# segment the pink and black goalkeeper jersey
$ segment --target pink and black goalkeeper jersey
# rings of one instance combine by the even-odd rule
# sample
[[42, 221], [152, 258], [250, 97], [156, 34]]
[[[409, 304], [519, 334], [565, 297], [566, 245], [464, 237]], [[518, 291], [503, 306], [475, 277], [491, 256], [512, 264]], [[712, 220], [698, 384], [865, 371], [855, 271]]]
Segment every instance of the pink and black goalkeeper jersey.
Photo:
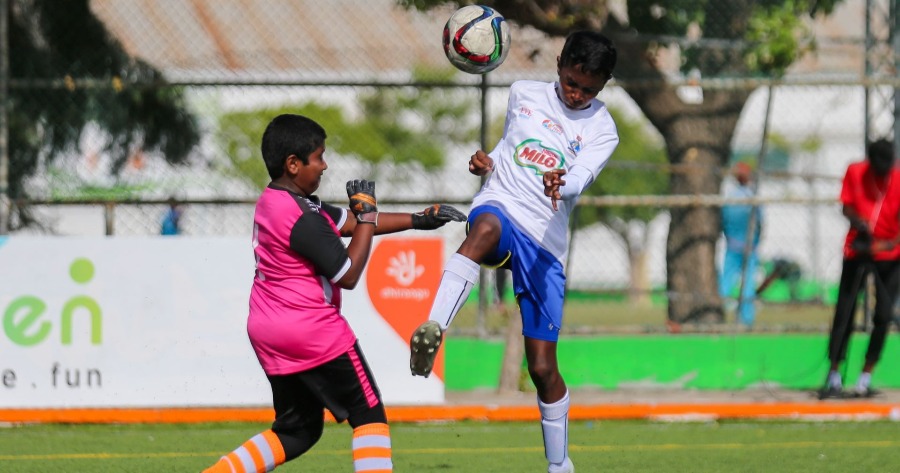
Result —
[[340, 312], [341, 304], [341, 289], [333, 282], [340, 279], [350, 267], [350, 261], [338, 230], [348, 216], [345, 210], [319, 202], [315, 196], [305, 197], [274, 186], [268, 186], [257, 201], [254, 218], [253, 246], [256, 260], [256, 273], [251, 291], [247, 326], [249, 338], [261, 365], [267, 375], [285, 375], [310, 369], [329, 361], [346, 352], [356, 341], [355, 334]]

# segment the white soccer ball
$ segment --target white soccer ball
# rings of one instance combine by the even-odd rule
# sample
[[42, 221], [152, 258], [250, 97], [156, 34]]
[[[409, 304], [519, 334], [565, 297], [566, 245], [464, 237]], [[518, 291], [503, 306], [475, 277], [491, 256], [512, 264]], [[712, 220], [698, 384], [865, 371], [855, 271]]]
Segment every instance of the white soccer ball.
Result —
[[472, 74], [484, 74], [500, 66], [508, 55], [511, 40], [509, 26], [504, 17], [495, 10], [489, 7], [478, 5], [469, 5], [459, 9], [451, 15], [444, 28], [443, 35], [443, 47], [446, 55], [452, 65], [464, 72]]

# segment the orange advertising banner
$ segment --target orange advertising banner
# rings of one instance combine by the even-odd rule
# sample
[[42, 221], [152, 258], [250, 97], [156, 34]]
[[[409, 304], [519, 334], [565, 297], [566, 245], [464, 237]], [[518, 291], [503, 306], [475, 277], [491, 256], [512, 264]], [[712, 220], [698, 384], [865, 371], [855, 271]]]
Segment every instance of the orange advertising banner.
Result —
[[[376, 311], [402, 339], [408, 340], [417, 326], [427, 320], [443, 270], [443, 240], [439, 238], [391, 238], [381, 240], [373, 250], [367, 270], [366, 283], [369, 298]], [[444, 379], [444, 350], [440, 350], [434, 369], [434, 376]]]

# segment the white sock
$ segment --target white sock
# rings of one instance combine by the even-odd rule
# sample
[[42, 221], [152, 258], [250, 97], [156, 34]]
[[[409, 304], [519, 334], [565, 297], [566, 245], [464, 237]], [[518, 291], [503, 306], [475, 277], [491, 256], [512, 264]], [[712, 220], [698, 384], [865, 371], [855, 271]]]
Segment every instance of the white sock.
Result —
[[862, 372], [859, 377], [855, 388], [859, 391], [864, 391], [868, 389], [870, 385], [871, 381], [871, 373], [867, 372]]
[[837, 388], [839, 389], [842, 388], [842, 381], [840, 373], [837, 371], [830, 371], [828, 375], [827, 381], [828, 387]]
[[447, 329], [467, 298], [474, 284], [478, 281], [480, 268], [478, 264], [468, 258], [454, 252], [447, 263], [429, 315], [429, 319], [438, 322], [442, 329]]
[[541, 421], [545, 451], [545, 455], [550, 465], [551, 470], [555, 468], [563, 467], [567, 458], [568, 440], [567, 436], [568, 430], [568, 414], [570, 403], [568, 390], [563, 398], [556, 402], [551, 404], [545, 404], [538, 398], [538, 406], [542, 417]]

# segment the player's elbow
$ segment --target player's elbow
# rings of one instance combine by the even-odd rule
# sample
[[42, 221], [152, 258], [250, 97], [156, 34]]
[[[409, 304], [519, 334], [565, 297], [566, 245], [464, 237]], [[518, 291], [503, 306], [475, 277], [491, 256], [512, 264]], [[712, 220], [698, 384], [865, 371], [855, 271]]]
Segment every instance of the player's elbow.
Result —
[[351, 290], [355, 288], [359, 282], [361, 274], [361, 270], [359, 273], [352, 271], [346, 274], [340, 279], [338, 280], [336, 284], [343, 289]]
[[352, 237], [357, 223], [355, 219], [348, 219], [339, 230], [341, 237]]
[[343, 289], [354, 289], [360, 280], [363, 270], [364, 264], [355, 264], [354, 259], [350, 256], [346, 261], [341, 273], [337, 274], [331, 280], [334, 284]]
[[346, 281], [342, 279], [337, 284], [340, 288], [348, 290], [353, 290], [357, 286], [358, 280]]

